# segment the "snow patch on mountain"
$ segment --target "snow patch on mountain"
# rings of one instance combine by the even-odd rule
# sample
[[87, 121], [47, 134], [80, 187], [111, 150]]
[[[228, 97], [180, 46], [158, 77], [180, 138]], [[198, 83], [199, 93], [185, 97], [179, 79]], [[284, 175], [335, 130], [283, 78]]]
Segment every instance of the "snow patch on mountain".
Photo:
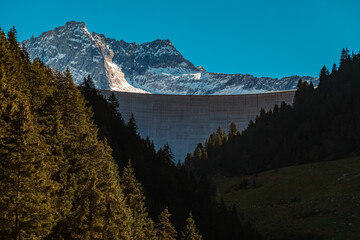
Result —
[[134, 87], [127, 82], [124, 76], [124, 74], [119, 66], [113, 63], [111, 58], [109, 57], [105, 57], [105, 61], [104, 63], [106, 74], [109, 80], [110, 89], [114, 91], [126, 92], [145, 93], [149, 93], [141, 89], [137, 88]]
[[90, 33], [84, 23], [72, 21], [63, 26], [47, 32], [23, 42], [27, 48], [31, 59], [39, 58], [48, 66], [63, 72], [69, 67], [76, 84], [80, 84], [87, 75], [91, 75], [96, 88], [109, 90], [141, 93], [206, 95], [211, 94], [242, 94], [295, 89], [299, 78], [305, 81], [312, 81], [316, 86], [319, 82], [318, 78], [293, 76], [279, 79], [264, 77], [258, 78], [248, 74], [227, 74], [206, 72], [203, 67], [195, 67], [190, 61], [186, 60], [168, 39], [155, 41], [141, 44], [133, 43], [107, 38], [102, 34]]

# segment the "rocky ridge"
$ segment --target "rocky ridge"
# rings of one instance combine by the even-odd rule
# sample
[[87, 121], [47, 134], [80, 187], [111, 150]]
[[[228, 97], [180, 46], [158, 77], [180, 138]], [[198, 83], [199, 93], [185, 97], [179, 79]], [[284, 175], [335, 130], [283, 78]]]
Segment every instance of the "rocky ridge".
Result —
[[253, 93], [273, 91], [288, 90], [296, 88], [297, 83], [300, 78], [306, 81], [312, 81], [314, 85], [318, 84], [319, 78], [292, 76], [279, 79], [264, 77], [259, 78], [246, 74], [228, 74], [207, 72], [201, 67], [196, 67], [189, 61], [185, 59], [169, 40], [156, 40], [152, 42], [140, 44], [107, 38], [102, 34], [90, 33], [83, 22], [73, 22], [67, 22], [65, 26], [58, 27], [53, 30], [46, 32], [35, 38], [23, 41], [29, 53], [31, 59], [40, 58], [46, 65], [63, 72], [68, 66], [72, 73], [76, 84], [81, 83], [84, 77], [90, 74], [94, 81], [96, 88], [100, 89], [127, 92], [163, 94], [200, 95], [220, 95]]

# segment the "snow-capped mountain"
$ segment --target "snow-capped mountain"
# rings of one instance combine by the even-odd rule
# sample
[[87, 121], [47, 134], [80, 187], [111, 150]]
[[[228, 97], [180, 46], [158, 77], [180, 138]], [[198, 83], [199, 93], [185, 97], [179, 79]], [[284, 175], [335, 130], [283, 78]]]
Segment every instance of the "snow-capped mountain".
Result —
[[63, 72], [68, 66], [72, 73], [76, 84], [81, 83], [86, 76], [90, 74], [94, 81], [96, 88], [101, 89], [129, 92], [171, 94], [192, 94], [196, 95], [209, 94], [237, 94], [284, 90], [295, 89], [300, 78], [306, 81], [312, 81], [314, 85], [318, 85], [318, 78], [293, 76], [280, 79], [263, 77], [259, 78], [246, 74], [227, 74], [206, 72], [202, 67], [196, 67], [182, 56], [169, 40], [156, 40], [152, 42], [140, 44], [134, 43], [128, 43], [122, 40], [118, 41], [114, 39], [106, 38], [103, 34], [91, 33], [86, 28], [85, 23], [72, 21], [51, 31], [45, 32], [38, 37], [23, 41], [29, 53], [31, 59], [40, 58], [46, 65]]

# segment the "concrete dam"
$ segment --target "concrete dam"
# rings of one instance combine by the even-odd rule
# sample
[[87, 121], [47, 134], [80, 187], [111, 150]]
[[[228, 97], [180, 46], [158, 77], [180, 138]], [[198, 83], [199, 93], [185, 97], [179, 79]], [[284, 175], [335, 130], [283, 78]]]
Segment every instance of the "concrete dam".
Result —
[[[289, 104], [293, 104], [295, 90], [290, 91], [270, 92], [268, 93], [236, 95], [170, 95], [144, 94], [120, 92], [113, 92], [119, 101], [120, 106], [119, 111], [126, 122], [133, 112], [139, 130], [139, 134], [143, 137], [149, 136], [150, 140], [153, 140], [157, 150], [166, 143], [170, 145], [176, 161], [184, 161], [187, 153], [194, 151], [198, 143], [204, 143], [211, 133], [216, 131], [220, 125], [223, 130], [228, 131], [231, 122], [235, 123], [240, 131], [246, 128], [250, 120], [254, 120], [259, 113], [261, 108], [268, 110], [273, 108], [275, 104], [280, 105], [283, 101]], [[100, 92], [108, 97], [112, 91], [102, 91]]]

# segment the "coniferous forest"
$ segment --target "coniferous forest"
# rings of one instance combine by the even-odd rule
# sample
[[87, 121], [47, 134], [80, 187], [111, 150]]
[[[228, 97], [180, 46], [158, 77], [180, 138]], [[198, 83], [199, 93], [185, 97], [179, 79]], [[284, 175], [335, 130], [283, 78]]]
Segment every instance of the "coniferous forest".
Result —
[[[205, 144], [199, 143], [194, 152], [188, 155], [184, 163], [175, 164], [170, 146], [166, 144], [157, 151], [149, 138], [144, 139], [138, 133], [135, 118], [126, 119], [116, 110], [120, 104], [113, 93], [107, 99], [95, 89], [91, 76], [87, 76], [79, 87], [75, 85], [69, 69], [62, 73], [48, 67], [38, 59], [31, 61], [24, 46], [19, 46], [14, 27], [6, 35], [0, 28], [0, 239], [137, 239], [166, 240], [265, 239], [238, 212], [235, 206], [226, 205], [211, 180], [218, 176], [247, 176], [284, 167], [360, 156], [360, 54], [350, 54], [346, 48], [341, 53], [339, 68], [334, 64], [330, 72], [324, 65], [320, 72], [320, 83], [316, 88], [310, 83], [299, 81], [293, 105], [281, 104], [268, 111], [262, 110], [254, 121], [250, 121], [248, 128], [240, 132], [233, 122], [227, 132], [220, 128], [209, 136]], [[236, 186], [244, 190], [249, 184], [244, 182], [244, 186]], [[259, 187], [255, 182], [254, 189]]]
[[360, 155], [360, 54], [350, 54], [348, 49], [342, 49], [339, 67], [334, 64], [331, 71], [327, 70], [325, 66], [320, 71], [320, 83], [315, 89], [312, 84], [299, 80], [293, 105], [288, 105], [283, 102], [280, 106], [276, 105], [273, 109], [268, 111], [262, 110], [255, 120], [250, 122], [247, 128], [241, 132], [237, 130], [236, 125], [232, 123], [227, 133], [219, 127], [216, 132], [212, 133], [204, 145], [200, 143], [192, 154], [188, 154], [185, 163], [186, 168], [196, 175], [216, 176], [220, 174], [235, 176], [254, 174], [264, 171], [301, 164], [341, 159], [345, 157], [356, 156]]
[[0, 29], [0, 239], [185, 239], [263, 239], [248, 223], [240, 219], [235, 208], [228, 209], [223, 202], [218, 203], [215, 193], [215, 188], [207, 178], [194, 176], [187, 172], [181, 164], [174, 165], [170, 147], [166, 145], [157, 152], [151, 140], [141, 138], [137, 132], [136, 122], [133, 117], [126, 122], [116, 110], [118, 103], [112, 95], [108, 100], [96, 92], [90, 77], [85, 78], [83, 84], [78, 87], [73, 83], [70, 71], [61, 73], [47, 67], [37, 59], [31, 62], [24, 46], [18, 46], [15, 27], [7, 35]]

